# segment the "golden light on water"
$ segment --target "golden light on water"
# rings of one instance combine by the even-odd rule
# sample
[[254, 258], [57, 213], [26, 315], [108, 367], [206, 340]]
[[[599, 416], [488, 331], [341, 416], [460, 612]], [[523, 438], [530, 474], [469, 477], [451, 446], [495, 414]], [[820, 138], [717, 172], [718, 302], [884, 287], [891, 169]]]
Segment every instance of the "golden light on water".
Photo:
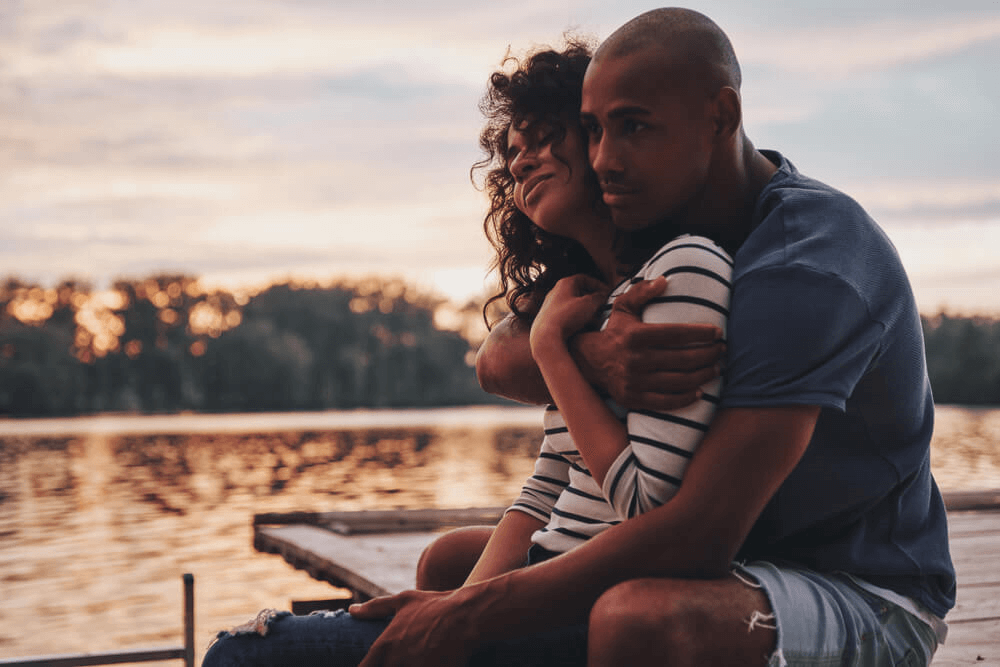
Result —
[[[486, 506], [509, 504], [532, 469], [541, 437], [541, 409], [483, 409], [464, 410], [382, 411], [280, 415], [187, 416], [132, 418], [113, 417], [0, 423], [0, 533], [5, 535], [0, 560], [4, 656], [117, 649], [175, 642], [180, 635], [180, 573], [193, 572], [196, 578], [198, 656], [217, 630], [243, 622], [263, 607], [287, 608], [291, 599], [323, 599], [337, 596], [337, 590], [289, 566], [279, 557], [253, 551], [250, 521], [254, 513], [268, 512]], [[944, 490], [1000, 488], [1000, 410], [971, 410], [945, 405], [939, 409], [931, 462]]]

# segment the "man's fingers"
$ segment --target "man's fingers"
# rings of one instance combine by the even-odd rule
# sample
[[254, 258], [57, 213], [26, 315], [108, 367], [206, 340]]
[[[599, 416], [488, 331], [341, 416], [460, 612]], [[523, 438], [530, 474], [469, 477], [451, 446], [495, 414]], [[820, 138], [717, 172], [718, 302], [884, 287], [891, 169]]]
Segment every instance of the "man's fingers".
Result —
[[630, 333], [632, 344], [663, 348], [683, 347], [714, 344], [721, 341], [722, 337], [721, 329], [714, 325], [702, 323], [644, 323], [635, 327]]
[[375, 598], [363, 603], [350, 605], [348, 610], [351, 615], [359, 619], [370, 620], [386, 618], [395, 614], [402, 604], [400, 595]]
[[[721, 363], [725, 349], [724, 343], [719, 342], [690, 347], [663, 349], [651, 349], [629, 355], [629, 370], [634, 378], [645, 378], [647, 384], [657, 381], [674, 381], [673, 377], [663, 377], [658, 374], [664, 372], [680, 373], [682, 382], [678, 388], [683, 390], [699, 386], [719, 374], [717, 369], [706, 380], [699, 376], [688, 379], [687, 374], [703, 369], [711, 369]], [[676, 384], [667, 386], [659, 385], [662, 390], [671, 391]], [[657, 374], [654, 378], [653, 373]]]
[[663, 294], [668, 280], [661, 276], [651, 280], [645, 280], [635, 283], [623, 294], [617, 297], [613, 305], [613, 310], [627, 312], [639, 316], [647, 303], [652, 299]]
[[633, 397], [633, 410], [644, 410], [658, 412], [667, 412], [680, 409], [692, 404], [701, 397], [698, 391], [680, 394], [665, 394], [653, 392], [647, 392], [641, 393]]
[[719, 376], [721, 370], [716, 366], [709, 366], [695, 370], [682, 372], [662, 371], [644, 374], [643, 376], [635, 378], [628, 388], [629, 393], [635, 395], [648, 393], [667, 394], [688, 394], [698, 391], [701, 386]]
[[623, 405], [632, 410], [670, 411], [685, 407], [693, 403], [702, 396], [700, 386], [718, 377], [719, 369], [716, 365], [689, 372], [674, 372], [664, 371], [646, 374], [635, 378], [623, 391], [623, 395], [614, 397]]

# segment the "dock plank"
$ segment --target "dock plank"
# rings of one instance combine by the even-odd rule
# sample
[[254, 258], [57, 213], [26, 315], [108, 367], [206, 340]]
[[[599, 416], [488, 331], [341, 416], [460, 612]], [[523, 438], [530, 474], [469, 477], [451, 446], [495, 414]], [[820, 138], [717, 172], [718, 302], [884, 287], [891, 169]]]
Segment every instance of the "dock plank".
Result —
[[367, 535], [344, 536], [320, 527], [301, 524], [255, 527], [255, 547], [261, 551], [280, 554], [285, 560], [297, 568], [305, 570], [315, 578], [352, 591], [360, 599], [392, 594], [414, 588], [416, 565], [420, 553], [439, 533], [429, 531]]
[[937, 651], [932, 662], [932, 667], [996, 666], [1000, 664], [1000, 618], [973, 622], [950, 622], [947, 641]]
[[[417, 561], [421, 552], [444, 528], [473, 523], [494, 523], [503, 508], [472, 508], [467, 510], [444, 510], [438, 523], [433, 516], [438, 510], [401, 511], [389, 513], [330, 512], [288, 515], [257, 515], [254, 524], [254, 544], [258, 550], [278, 554], [295, 567], [306, 570], [315, 578], [352, 590], [360, 600], [414, 588]], [[949, 639], [938, 651], [933, 662], [935, 667], [956, 667], [962, 665], [1000, 665], [1000, 547], [1000, 503], [987, 510], [982, 509], [985, 501], [1000, 494], [979, 492], [966, 495], [949, 506], [949, 526], [950, 546], [958, 580], [956, 606], [948, 616]], [[374, 529], [392, 531], [372, 533]]]

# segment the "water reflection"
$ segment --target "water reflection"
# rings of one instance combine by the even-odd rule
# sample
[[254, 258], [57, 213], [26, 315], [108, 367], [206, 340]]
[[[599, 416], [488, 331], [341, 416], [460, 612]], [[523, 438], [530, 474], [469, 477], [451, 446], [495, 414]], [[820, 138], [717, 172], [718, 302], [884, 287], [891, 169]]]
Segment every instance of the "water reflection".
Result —
[[[181, 573], [191, 571], [196, 575], [198, 647], [203, 649], [216, 629], [238, 623], [258, 607], [286, 607], [291, 599], [331, 598], [331, 588], [287, 566], [281, 558], [252, 551], [250, 520], [258, 512], [447, 507], [508, 504], [531, 470], [541, 437], [540, 412], [536, 423], [501, 427], [443, 420], [444, 426], [427, 425], [337, 428], [284, 428], [268, 431], [183, 433], [175, 429], [115, 434], [107, 429], [60, 435], [0, 435], [0, 656], [103, 650], [178, 642], [181, 635]], [[939, 409], [932, 464], [943, 489], [1000, 487], [1000, 410]]]
[[291, 599], [330, 598], [332, 588], [290, 568], [280, 558], [252, 552], [250, 523], [253, 513], [272, 511], [502, 505], [510, 501], [531, 469], [541, 428], [443, 427], [383, 428], [287, 430], [255, 433], [149, 434], [95, 432], [78, 436], [0, 436], [0, 653], [5, 656], [103, 650], [177, 642], [180, 635], [180, 573], [196, 573], [198, 645], [204, 647], [215, 630], [238, 622], [257, 607], [286, 607]]
[[941, 488], [967, 489], [1000, 488], [1000, 409], [982, 408], [967, 408], [955, 406], [938, 406], [932, 448], [932, 467]]

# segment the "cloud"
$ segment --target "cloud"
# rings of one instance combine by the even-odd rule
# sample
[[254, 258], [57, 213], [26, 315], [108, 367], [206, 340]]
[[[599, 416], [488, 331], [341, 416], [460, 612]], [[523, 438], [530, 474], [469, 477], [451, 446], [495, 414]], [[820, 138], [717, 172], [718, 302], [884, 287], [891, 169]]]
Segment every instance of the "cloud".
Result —
[[851, 193], [882, 220], [905, 220], [911, 222], [926, 222], [953, 223], [980, 220], [1000, 220], [1000, 180], [974, 182], [970, 181], [950, 181], [943, 177], [939, 180], [919, 181], [890, 181], [859, 183], [851, 188]]
[[875, 70], [883, 70], [911, 63], [927, 62], [984, 43], [1000, 40], [1000, 18], [993, 7], [975, 12], [955, 12], [948, 14], [925, 16], [907, 11], [881, 17], [873, 13], [866, 15], [845, 13], [846, 19], [830, 23], [819, 18], [791, 27], [780, 23], [771, 27], [736, 27], [730, 34], [742, 64], [749, 67], [762, 66], [823, 79], [841, 78]]
[[487, 70], [502, 55], [491, 40], [485, 40], [467, 30], [484, 14], [464, 8], [448, 14], [424, 11], [418, 12], [354, 10], [340, 3], [321, 5], [306, 3], [267, 3], [249, 1], [245, 3], [218, 3], [218, 13], [209, 20], [194, 2], [177, 2], [172, 10], [163, 3], [137, 2], [126, 11], [105, 13], [82, 2], [57, 12], [48, 6], [31, 12], [30, 18], [20, 21], [19, 39], [3, 51], [18, 56], [5, 58], [7, 76], [17, 79], [87, 77], [158, 78], [250, 78], [275, 76], [342, 75], [374, 68], [386, 68], [409, 80], [481, 83]]
[[[417, 276], [422, 282], [477, 291], [490, 254], [480, 227], [485, 201], [469, 182], [468, 168], [478, 156], [478, 96], [509, 45], [516, 54], [537, 44], [555, 44], [568, 27], [601, 37], [647, 7], [638, 3], [487, 2], [448, 0], [428, 6], [391, 0], [255, 0], [210, 2], [143, 0], [35, 0], [0, 4], [0, 199], [0, 260], [9, 271], [52, 277], [174, 270], [255, 281], [288, 274], [328, 276], [344, 272], [381, 272]], [[748, 130], [758, 146], [779, 148], [805, 172], [844, 188], [894, 230], [927, 229], [902, 238], [909, 257], [922, 263], [940, 228], [958, 224], [992, 225], [1000, 202], [993, 161], [1000, 148], [992, 132], [1000, 86], [1000, 20], [990, 6], [966, 0], [928, 8], [894, 0], [876, 4], [847, 0], [829, 7], [790, 0], [761, 3], [710, 0], [707, 12], [732, 34], [746, 71], [745, 106]]]

